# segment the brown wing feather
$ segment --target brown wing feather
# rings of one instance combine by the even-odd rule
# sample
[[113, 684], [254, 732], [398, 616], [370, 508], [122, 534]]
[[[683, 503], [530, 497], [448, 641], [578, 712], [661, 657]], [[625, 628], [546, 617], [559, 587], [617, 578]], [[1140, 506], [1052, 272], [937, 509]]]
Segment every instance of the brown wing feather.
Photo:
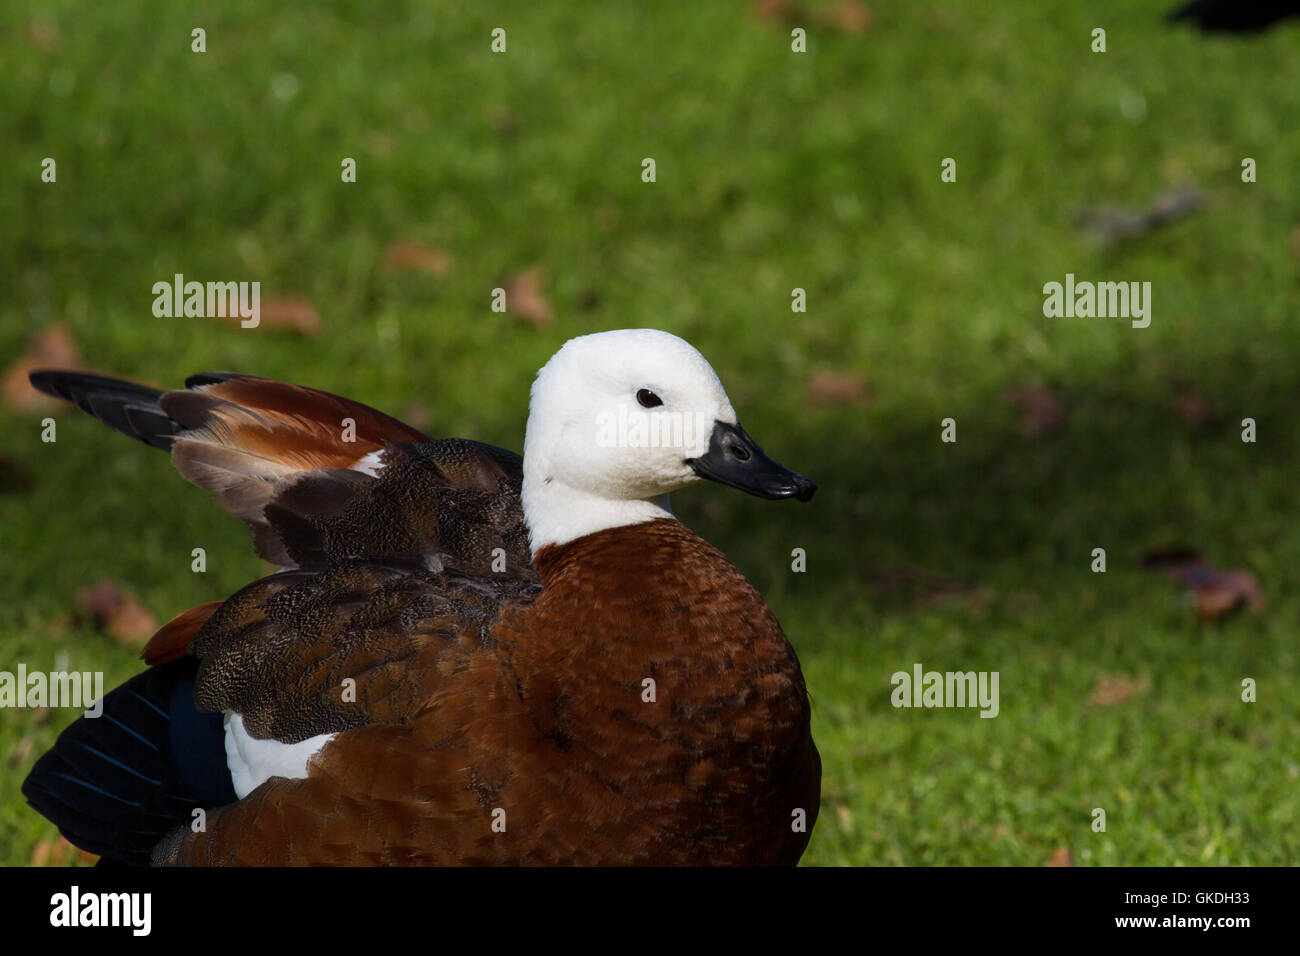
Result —
[[456, 657], [490, 643], [490, 628], [505, 608], [530, 602], [539, 589], [536, 585], [505, 578], [483, 582], [455, 572], [431, 570], [419, 558], [387, 557], [340, 562], [327, 569], [284, 571], [249, 585], [224, 602], [193, 641], [191, 649], [200, 659], [195, 698], [200, 710], [238, 712], [253, 736], [292, 742], [375, 723], [404, 723], [435, 692], [443, 675], [454, 670]]
[[362, 553], [381, 554], [408, 553], [435, 555], [449, 568], [490, 578], [503, 577], [536, 582], [519, 494], [523, 469], [519, 456], [492, 446], [463, 439], [443, 439], [420, 444], [390, 444], [382, 455], [382, 467], [377, 478], [344, 469], [317, 469], [278, 484], [263, 511], [267, 529], [259, 540], [259, 552], [273, 557], [280, 565], [319, 566]]
[[[73, 371], [46, 370], [31, 375], [34, 387], [74, 403], [110, 427], [159, 448], [170, 449], [176, 468], [190, 481], [214, 493], [226, 509], [251, 527], [258, 556], [281, 566], [321, 566], [355, 555], [381, 553], [435, 554], [450, 567], [535, 581], [519, 497], [523, 461], [514, 453], [477, 442], [452, 439], [436, 440], [369, 406], [316, 389], [227, 372], [203, 373], [187, 378], [187, 389], [165, 393], [129, 382]], [[354, 470], [370, 455], [383, 462], [365, 461], [366, 471]]]
[[[221, 404], [216, 417], [221, 420], [223, 411], [237, 408], [253, 416], [253, 420], [242, 419], [227, 423], [237, 429], [242, 425], [259, 426], [248, 438], [255, 447], [269, 433], [279, 440], [269, 440], [261, 445], [274, 457], [312, 467], [340, 467], [382, 447], [389, 441], [417, 442], [430, 440], [426, 434], [365, 404], [320, 390], [251, 376], [237, 376], [189, 390], [169, 393], [161, 401], [164, 410], [186, 428], [200, 428], [208, 423], [204, 412], [197, 421], [180, 408], [174, 411], [169, 403], [175, 396], [206, 396]], [[355, 422], [355, 442], [343, 441], [344, 418]]]
[[140, 656], [150, 666], [156, 666], [180, 658], [188, 652], [192, 639], [221, 605], [223, 601], [214, 601], [202, 604], [183, 612], [172, 619], [156, 632], [146, 645]]
[[349, 468], [390, 441], [426, 441], [428, 436], [366, 405], [318, 390], [252, 377], [231, 377], [184, 390], [165, 393], [159, 400], [160, 408], [183, 429], [172, 441], [172, 461], [185, 478], [215, 494], [228, 511], [251, 526], [262, 557], [274, 561], [283, 558], [268, 535], [264, 511], [278, 485], [315, 468]]

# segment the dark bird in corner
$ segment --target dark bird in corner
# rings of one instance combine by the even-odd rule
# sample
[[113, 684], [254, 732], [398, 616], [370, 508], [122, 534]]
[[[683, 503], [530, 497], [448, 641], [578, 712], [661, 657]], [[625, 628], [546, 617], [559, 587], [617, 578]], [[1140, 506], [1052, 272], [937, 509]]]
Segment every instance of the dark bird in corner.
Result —
[[1237, 33], [1260, 32], [1289, 17], [1300, 16], [1300, 0], [1213, 0], [1192, 0], [1169, 13], [1169, 22], [1191, 21], [1204, 32], [1232, 32]]

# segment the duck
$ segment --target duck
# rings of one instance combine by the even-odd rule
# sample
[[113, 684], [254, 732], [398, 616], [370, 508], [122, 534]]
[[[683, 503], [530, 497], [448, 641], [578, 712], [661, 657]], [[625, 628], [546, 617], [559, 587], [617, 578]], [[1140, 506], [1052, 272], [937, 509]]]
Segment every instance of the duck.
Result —
[[762, 597], [726, 557], [673, 516], [669, 494], [706, 480], [768, 499], [811, 500], [816, 483], [770, 459], [743, 428], [713, 366], [686, 340], [656, 329], [624, 329], [573, 337], [541, 368], [532, 384], [523, 455], [477, 441], [432, 437], [367, 405], [312, 388], [228, 372], [195, 374], [173, 392], [79, 371], [41, 370], [29, 375], [34, 388], [74, 404], [118, 432], [168, 452], [177, 470], [250, 528], [255, 552], [280, 569], [225, 598], [184, 611], [159, 629], [141, 653], [148, 668], [104, 696], [101, 717], [80, 716], [34, 764], [22, 787], [27, 802], [103, 865], [207, 866], [634, 865], [794, 865], [801, 859], [817, 817], [821, 775], [806, 684], [794, 649]]

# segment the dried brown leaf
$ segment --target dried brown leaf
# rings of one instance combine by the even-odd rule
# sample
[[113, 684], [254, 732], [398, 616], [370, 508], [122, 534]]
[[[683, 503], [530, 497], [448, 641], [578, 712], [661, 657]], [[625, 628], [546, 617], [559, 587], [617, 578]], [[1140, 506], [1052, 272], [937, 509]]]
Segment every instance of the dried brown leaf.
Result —
[[1203, 623], [1215, 622], [1244, 606], [1257, 613], [1265, 610], [1267, 603], [1257, 579], [1248, 571], [1240, 569], [1221, 571], [1213, 567], [1192, 549], [1175, 548], [1151, 552], [1143, 557], [1143, 567], [1161, 571], [1192, 593], [1198, 616]]
[[134, 645], [147, 640], [157, 629], [157, 621], [147, 609], [133, 597], [123, 592], [115, 582], [105, 579], [75, 593], [75, 600], [82, 613], [92, 619], [98, 627], [122, 643]]
[[849, 0], [815, 8], [813, 12], [814, 20], [821, 25], [844, 32], [861, 35], [867, 33], [872, 26], [873, 18], [871, 10], [866, 4]]
[[[287, 329], [309, 336], [315, 336], [320, 333], [321, 323], [319, 314], [309, 300], [301, 296], [285, 296], [266, 300], [260, 306], [260, 327]], [[240, 318], [237, 313], [229, 319], [240, 323]]]
[[0, 387], [5, 406], [15, 410], [26, 412], [43, 412], [61, 407], [63, 403], [58, 402], [33, 388], [28, 379], [29, 372], [43, 368], [75, 369], [80, 367], [79, 351], [66, 323], [56, 323], [36, 333], [30, 340], [27, 353], [11, 364], [4, 374]]
[[384, 263], [387, 268], [394, 271], [416, 270], [427, 272], [440, 276], [446, 274], [453, 264], [453, 258], [445, 250], [429, 247], [413, 241], [397, 241], [388, 246], [384, 254]]
[[7, 757], [7, 762], [10, 767], [26, 764], [34, 750], [35, 738], [30, 734], [22, 737], [11, 749]]
[[1067, 845], [1056, 849], [1051, 855], [1047, 863], [1047, 867], [1073, 867], [1074, 863], [1071, 849]]
[[508, 110], [502, 109], [495, 112], [491, 118], [491, 125], [499, 135], [506, 139], [512, 139], [519, 133], [520, 123], [516, 115]]
[[41, 19], [34, 19], [28, 22], [28, 40], [33, 47], [45, 53], [58, 48], [60, 39], [58, 27], [51, 22]]
[[1208, 427], [1220, 421], [1222, 416], [1216, 406], [1193, 389], [1187, 388], [1177, 392], [1174, 400], [1177, 413], [1181, 419], [1189, 425], [1200, 428]]
[[106, 623], [106, 630], [117, 640], [126, 644], [137, 644], [145, 641], [158, 630], [158, 621], [138, 600], [128, 596], [116, 613]]
[[1019, 407], [1021, 412], [1020, 431], [1026, 438], [1039, 439], [1059, 431], [1064, 421], [1065, 411], [1063, 401], [1051, 390], [1042, 386], [1022, 386], [1009, 389], [1003, 392], [1003, 399]]
[[44, 840], [37, 843], [29, 860], [29, 865], [34, 866], [44, 866], [49, 865], [50, 858], [56, 845], [56, 840]]
[[814, 405], [858, 405], [864, 403], [869, 397], [868, 387], [860, 376], [850, 373], [843, 373], [826, 370], [812, 371], [807, 380], [805, 390], [807, 401]]
[[1097, 678], [1096, 684], [1089, 698], [1089, 703], [1094, 706], [1108, 707], [1118, 705], [1146, 692], [1150, 685], [1149, 677], [1145, 676], [1136, 680], [1124, 675], [1099, 674]]
[[431, 417], [426, 407], [413, 402], [406, 405], [401, 416], [401, 420], [410, 426], [421, 431], [426, 431], [431, 421]]
[[804, 26], [810, 24], [838, 31], [862, 35], [869, 31], [873, 22], [872, 12], [869, 6], [856, 0], [845, 0], [835, 3], [810, 6], [790, 0], [755, 0], [752, 9], [758, 19], [779, 22], [792, 27]]
[[803, 17], [803, 7], [788, 0], [755, 0], [752, 7], [755, 15], [760, 19], [790, 23], [793, 18]]
[[1197, 613], [1203, 623], [1211, 623], [1244, 606], [1257, 614], [1265, 609], [1266, 603], [1257, 581], [1253, 575], [1246, 571], [1239, 569], [1225, 572], [1213, 572], [1210, 576], [1191, 585], [1195, 597]]
[[30, 470], [21, 462], [0, 451], [0, 491], [11, 492], [24, 492], [30, 490], [34, 485], [34, 478]]
[[544, 326], [550, 324], [553, 319], [552, 309], [543, 292], [547, 272], [542, 266], [534, 266], [504, 280], [502, 287], [505, 291], [507, 312], [536, 326]]
[[90, 864], [99, 859], [95, 855], [79, 849], [62, 837], [39, 841], [33, 851], [30, 861], [31, 866], [69, 866], [75, 863]]

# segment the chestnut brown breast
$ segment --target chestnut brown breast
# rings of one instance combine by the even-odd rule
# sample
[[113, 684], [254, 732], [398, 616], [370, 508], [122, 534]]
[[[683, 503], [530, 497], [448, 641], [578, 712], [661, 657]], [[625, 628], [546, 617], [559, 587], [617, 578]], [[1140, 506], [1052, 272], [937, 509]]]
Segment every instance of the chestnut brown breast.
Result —
[[818, 809], [821, 763], [810, 733], [808, 698], [796, 656], [764, 601], [722, 554], [672, 519], [604, 531], [540, 551], [535, 561], [544, 585], [534, 600], [518, 594], [505, 603], [486, 640], [438, 641], [436, 652], [411, 654], [403, 685], [422, 680], [429, 695], [382, 722], [343, 731], [316, 756], [306, 779], [272, 779], [235, 804], [212, 813], [205, 833], [179, 832], [158, 849], [160, 862], [187, 864], [795, 864], [804, 850]]

